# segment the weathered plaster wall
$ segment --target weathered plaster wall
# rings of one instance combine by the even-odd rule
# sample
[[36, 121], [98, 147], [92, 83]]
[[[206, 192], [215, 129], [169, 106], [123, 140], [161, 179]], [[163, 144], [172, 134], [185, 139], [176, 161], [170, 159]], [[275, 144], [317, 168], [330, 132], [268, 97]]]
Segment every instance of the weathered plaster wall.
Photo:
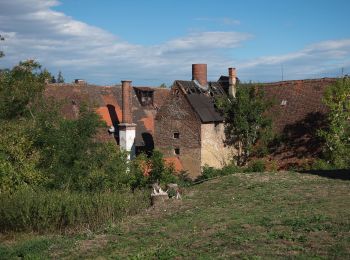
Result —
[[136, 125], [134, 124], [121, 124], [120, 123], [119, 128], [120, 145], [121, 149], [122, 149], [128, 152], [129, 152], [128, 157], [128, 159], [133, 159], [135, 156], [135, 141], [136, 129]]
[[224, 145], [225, 134], [224, 133], [224, 123], [210, 123], [206, 124], [201, 124], [201, 138], [202, 136], [201, 145], [201, 167], [206, 165], [217, 168], [221, 168], [225, 165], [229, 163], [232, 158], [234, 152], [233, 148]]
[[[201, 174], [201, 152], [200, 148], [201, 142], [201, 124], [199, 119], [191, 107], [183, 94], [174, 88], [168, 99], [160, 109], [156, 116], [155, 131], [155, 147], [163, 153], [165, 157], [178, 157], [183, 165], [184, 170], [188, 171], [192, 179]], [[180, 154], [176, 155], [174, 151], [175, 147], [180, 149]], [[174, 133], [176, 132], [180, 134], [178, 139], [174, 138]]]

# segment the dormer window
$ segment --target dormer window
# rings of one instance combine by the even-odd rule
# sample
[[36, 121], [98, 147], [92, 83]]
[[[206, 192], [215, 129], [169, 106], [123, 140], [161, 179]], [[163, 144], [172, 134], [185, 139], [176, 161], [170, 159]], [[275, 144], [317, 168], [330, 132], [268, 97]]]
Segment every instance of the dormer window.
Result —
[[139, 88], [135, 88], [136, 94], [139, 100], [139, 101], [142, 106], [148, 106], [153, 105], [153, 94], [154, 90], [152, 88], [146, 87], [137, 87]]

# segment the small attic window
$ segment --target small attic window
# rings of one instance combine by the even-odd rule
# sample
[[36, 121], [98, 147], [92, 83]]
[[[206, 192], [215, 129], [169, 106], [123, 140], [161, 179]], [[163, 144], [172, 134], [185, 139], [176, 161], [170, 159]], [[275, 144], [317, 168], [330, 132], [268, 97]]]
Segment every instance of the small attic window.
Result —
[[287, 100], [282, 100], [281, 105], [282, 106], [286, 106], [287, 104]]
[[142, 106], [146, 106], [153, 105], [153, 90], [145, 89], [137, 89], [136, 92], [136, 94]]
[[181, 154], [180, 153], [180, 148], [175, 148], [174, 150], [174, 154], [177, 155]]
[[173, 135], [174, 140], [175, 139], [179, 139], [180, 134], [178, 133], [180, 132], [174, 132]]

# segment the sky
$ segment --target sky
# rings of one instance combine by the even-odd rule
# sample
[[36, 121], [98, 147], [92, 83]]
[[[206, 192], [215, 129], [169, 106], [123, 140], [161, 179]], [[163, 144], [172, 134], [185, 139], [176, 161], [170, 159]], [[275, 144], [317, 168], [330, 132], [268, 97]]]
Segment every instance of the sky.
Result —
[[165, 83], [169, 86], [175, 79], [191, 80], [191, 63], [206, 63], [208, 67], [208, 79], [215, 81], [222, 75], [228, 75], [228, 67], [236, 67], [239, 80], [259, 82], [327, 77], [337, 77], [350, 73], [350, 1], [346, 0], [214, 0], [135, 0], [131, 1], [111, 0], [0, 0], [0, 34], [6, 39], [0, 42], [0, 50], [4, 51], [6, 57], [0, 58], [0, 68], [10, 68], [22, 60], [33, 59], [38, 61], [54, 75], [61, 71], [67, 83], [77, 78], [99, 85], [109, 85], [118, 84], [122, 80], [133, 80], [133, 85], [156, 86]]

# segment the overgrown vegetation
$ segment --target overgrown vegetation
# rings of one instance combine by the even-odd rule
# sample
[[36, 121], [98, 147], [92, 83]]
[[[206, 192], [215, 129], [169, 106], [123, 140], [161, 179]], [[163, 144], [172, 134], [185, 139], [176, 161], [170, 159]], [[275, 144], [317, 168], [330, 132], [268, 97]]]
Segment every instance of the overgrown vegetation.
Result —
[[[262, 160], [251, 160], [248, 164], [242, 167], [235, 165], [235, 163], [230, 163], [232, 164], [227, 165], [220, 169], [207, 166], [203, 167], [202, 174], [195, 180], [198, 181], [209, 180], [209, 179], [222, 176], [225, 176], [237, 173], [261, 173], [266, 171], [267, 169], [266, 162]], [[274, 169], [269, 169], [272, 170], [276, 170]]]
[[113, 223], [120, 220], [123, 217], [135, 214], [148, 207], [150, 203], [150, 199], [148, 194], [140, 190], [133, 193], [127, 190], [121, 191], [117, 193], [113, 192], [66, 192], [58, 190], [37, 190], [23, 189], [10, 194], [6, 193], [0, 194], [0, 232], [12, 231], [45, 232], [51, 232], [71, 230], [76, 231], [86, 229], [94, 230], [108, 223]]
[[[223, 113], [225, 118], [225, 141], [227, 145], [231, 145], [237, 149], [237, 153], [234, 159], [238, 166], [244, 166], [254, 153], [254, 151], [260, 154], [266, 153], [266, 148], [268, 143], [272, 138], [272, 123], [271, 119], [267, 117], [266, 112], [269, 107], [271, 107], [272, 103], [266, 100], [262, 91], [257, 85], [245, 84], [238, 85], [236, 96], [235, 98], [231, 97], [227, 99], [223, 99], [217, 100], [216, 104]], [[259, 151], [255, 149], [259, 147]], [[259, 146], [256, 145], [260, 142]]]
[[[127, 198], [140, 198], [140, 209], [149, 202], [139, 195], [142, 189], [155, 182], [164, 183], [176, 181], [172, 168], [164, 165], [162, 154], [156, 151], [149, 159], [142, 154], [136, 161], [128, 162], [126, 153], [119, 150], [114, 143], [101, 143], [96, 139], [96, 135], [103, 123], [91, 107], [81, 105], [78, 118], [74, 120], [65, 118], [60, 112], [60, 104], [55, 101], [44, 96], [45, 82], [49, 81], [52, 77], [47, 70], [42, 70], [40, 65], [33, 61], [24, 61], [10, 70], [0, 71], [0, 182], [1, 217], [0, 231], [17, 230], [46, 230], [50, 224], [53, 230], [68, 227], [85, 225], [84, 218], [88, 221], [87, 225], [93, 227], [108, 219], [112, 221], [123, 212], [133, 213], [136, 204]], [[62, 224], [60, 220], [66, 216], [72, 216], [73, 220]], [[102, 205], [96, 205], [103, 199]], [[127, 189], [130, 194], [125, 196]]]
[[327, 117], [328, 119], [328, 124], [326, 128], [318, 131], [319, 136], [323, 139], [325, 144], [323, 152], [324, 159], [315, 162], [314, 168], [329, 169], [333, 168], [338, 169], [346, 169], [350, 168], [350, 156], [349, 158], [350, 150], [350, 78], [339, 79], [338, 81], [327, 88], [323, 100], [329, 110]]

